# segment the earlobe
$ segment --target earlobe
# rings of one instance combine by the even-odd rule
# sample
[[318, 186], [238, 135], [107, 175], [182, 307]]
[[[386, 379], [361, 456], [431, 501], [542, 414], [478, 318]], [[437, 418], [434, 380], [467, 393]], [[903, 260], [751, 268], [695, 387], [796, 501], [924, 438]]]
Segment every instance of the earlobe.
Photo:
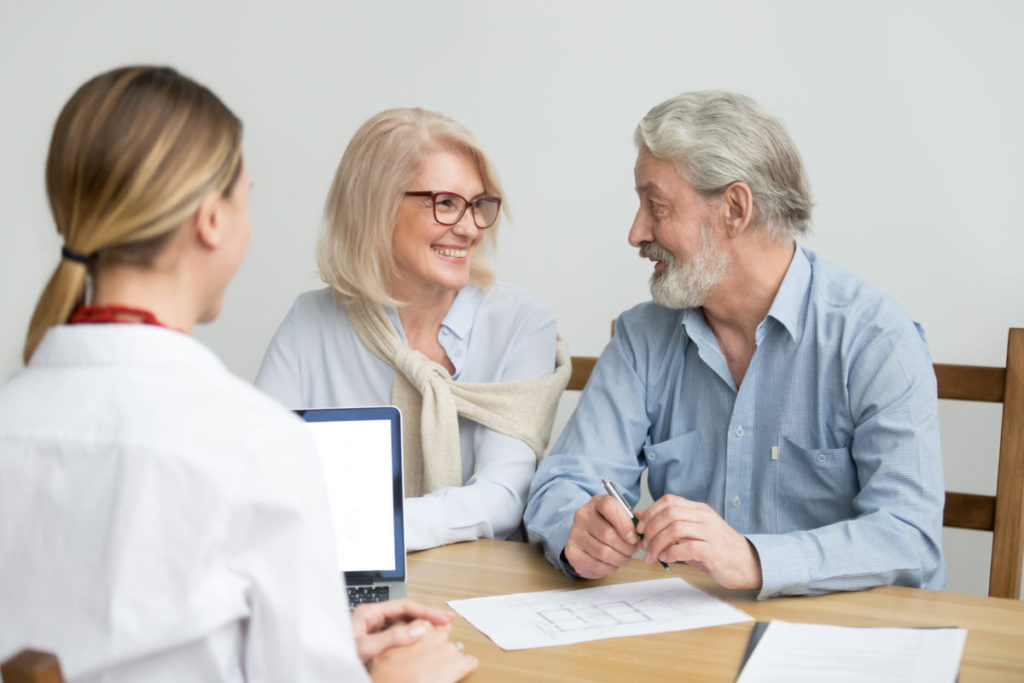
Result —
[[220, 214], [220, 197], [216, 192], [211, 192], [204, 197], [193, 217], [196, 223], [196, 234], [201, 244], [211, 249], [215, 249], [219, 246], [222, 239], [222, 232], [221, 228], [222, 218]]

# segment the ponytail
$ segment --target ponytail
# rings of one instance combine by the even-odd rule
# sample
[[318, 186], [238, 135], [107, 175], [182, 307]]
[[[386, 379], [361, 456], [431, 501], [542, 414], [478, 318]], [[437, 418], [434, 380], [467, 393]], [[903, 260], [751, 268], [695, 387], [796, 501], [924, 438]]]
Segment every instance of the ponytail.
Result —
[[122, 67], [99, 75], [82, 85], [65, 105], [55, 124], [46, 165], [47, 192], [56, 227], [64, 242], [61, 259], [37, 303], [26, 338], [22, 359], [27, 363], [50, 327], [66, 323], [78, 305], [85, 302], [87, 277], [106, 263], [120, 262], [148, 266], [209, 192], [227, 192], [241, 169], [241, 122], [210, 90], [167, 67]]
[[87, 269], [86, 265], [66, 258], [62, 258], [39, 298], [32, 316], [23, 352], [23, 361], [27, 364], [41, 340], [50, 327], [67, 322], [76, 308], [84, 302]]

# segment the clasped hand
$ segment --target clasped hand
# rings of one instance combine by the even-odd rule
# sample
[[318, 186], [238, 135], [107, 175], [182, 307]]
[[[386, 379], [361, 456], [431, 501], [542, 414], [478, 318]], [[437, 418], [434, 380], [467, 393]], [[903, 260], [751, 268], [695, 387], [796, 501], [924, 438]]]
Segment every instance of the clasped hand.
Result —
[[451, 612], [418, 604], [410, 600], [401, 599], [360, 605], [353, 610], [351, 620], [358, 654], [375, 683], [387, 683], [400, 681], [447, 682], [460, 680], [479, 664], [476, 658], [462, 653], [449, 639], [449, 632], [454, 616]]
[[709, 505], [666, 494], [645, 510], [634, 512], [639, 522], [635, 529], [630, 517], [619, 503], [609, 496], [601, 494], [596, 496], [576, 511], [564, 554], [575, 572], [585, 578], [601, 578], [626, 565], [635, 552], [643, 550], [647, 564], [657, 561], [682, 562], [710, 574], [722, 587], [760, 589], [762, 581], [760, 562], [755, 548], [744, 536], [733, 529]]

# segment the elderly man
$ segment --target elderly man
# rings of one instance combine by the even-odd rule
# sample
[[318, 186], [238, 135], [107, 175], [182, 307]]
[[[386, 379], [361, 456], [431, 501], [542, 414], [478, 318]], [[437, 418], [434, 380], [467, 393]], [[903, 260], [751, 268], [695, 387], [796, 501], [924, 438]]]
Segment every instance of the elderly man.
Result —
[[[725, 92], [691, 92], [652, 108], [636, 130], [635, 182], [640, 204], [628, 241], [653, 263], [652, 299], [622, 314], [568, 425], [533, 480], [525, 517], [531, 540], [542, 544], [550, 562], [571, 575], [594, 579], [613, 573], [641, 549], [648, 561], [685, 562], [711, 574], [723, 587], [759, 590], [759, 598], [862, 589], [885, 583], [939, 589], [946, 582], [941, 540], [943, 493], [935, 379], [922, 331], [893, 300], [795, 243], [808, 229], [811, 201], [800, 156], [782, 125], [748, 98]], [[636, 529], [624, 507], [603, 492], [602, 477], [614, 481], [634, 503], [645, 467], [654, 504], [637, 513]]]

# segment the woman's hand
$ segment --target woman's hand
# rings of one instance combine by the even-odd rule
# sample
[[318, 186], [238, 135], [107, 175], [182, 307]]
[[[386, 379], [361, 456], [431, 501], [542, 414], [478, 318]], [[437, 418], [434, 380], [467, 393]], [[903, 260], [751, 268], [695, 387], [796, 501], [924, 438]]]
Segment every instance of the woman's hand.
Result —
[[351, 615], [352, 627], [358, 654], [363, 663], [367, 664], [375, 657], [390, 648], [400, 646], [406, 646], [416, 642], [433, 626], [446, 627], [454, 620], [455, 615], [448, 611], [423, 605], [407, 599], [401, 599], [375, 603], [367, 603], [357, 606]]
[[423, 632], [417, 641], [409, 645], [397, 645], [390, 647], [371, 660], [367, 668], [374, 683], [453, 683], [463, 678], [477, 667], [479, 663], [475, 657], [463, 654], [461, 643], [454, 643], [448, 640], [450, 625], [434, 626], [425, 621], [414, 621], [411, 626], [415, 628], [422, 628]]

